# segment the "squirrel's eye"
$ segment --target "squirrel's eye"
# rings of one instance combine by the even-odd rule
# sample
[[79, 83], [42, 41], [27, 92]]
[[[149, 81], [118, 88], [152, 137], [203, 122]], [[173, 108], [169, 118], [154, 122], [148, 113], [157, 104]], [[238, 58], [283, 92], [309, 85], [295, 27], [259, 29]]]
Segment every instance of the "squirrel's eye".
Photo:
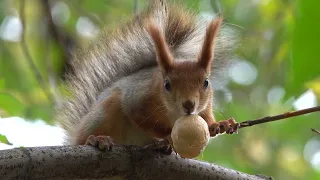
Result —
[[171, 91], [171, 86], [168, 80], [165, 80], [164, 85], [164, 86], [167, 91]]
[[207, 89], [209, 84], [209, 80], [207, 79], [206, 78], [203, 85], [204, 89]]

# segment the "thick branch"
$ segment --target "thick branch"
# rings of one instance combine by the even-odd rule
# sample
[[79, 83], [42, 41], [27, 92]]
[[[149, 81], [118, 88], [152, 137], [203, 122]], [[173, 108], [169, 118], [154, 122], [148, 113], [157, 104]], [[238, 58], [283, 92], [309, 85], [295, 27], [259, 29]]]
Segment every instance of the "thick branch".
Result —
[[102, 152], [90, 146], [58, 146], [54, 147], [46, 147], [18, 148], [0, 151], [0, 175], [1, 179], [95, 179], [105, 177], [119, 176], [126, 179], [169, 179], [186, 179], [206, 179], [235, 180], [246, 179], [250, 180], [257, 179], [266, 179], [260, 176], [251, 175], [204, 162], [196, 160], [186, 159], [181, 158], [174, 154], [168, 155], [161, 155], [156, 152], [133, 146], [114, 146], [113, 150], [109, 152]]

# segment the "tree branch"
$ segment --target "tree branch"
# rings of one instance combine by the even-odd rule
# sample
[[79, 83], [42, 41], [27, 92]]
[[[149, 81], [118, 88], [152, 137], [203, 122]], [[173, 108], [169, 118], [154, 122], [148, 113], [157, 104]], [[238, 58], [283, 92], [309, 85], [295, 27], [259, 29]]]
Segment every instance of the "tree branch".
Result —
[[30, 67], [32, 71], [35, 75], [35, 77], [40, 86], [43, 90], [49, 100], [50, 101], [54, 100], [53, 99], [51, 94], [45, 81], [40, 72], [34, 63], [32, 58], [29, 52], [28, 47], [26, 43], [25, 34], [26, 29], [25, 16], [25, 0], [21, 0], [20, 3], [20, 18], [23, 30], [21, 36], [21, 44], [22, 50], [26, 57], [27, 62]]
[[[46, 67], [48, 74], [49, 85], [50, 85], [52, 91], [53, 97], [54, 97], [56, 102], [60, 102], [61, 98], [59, 91], [57, 90], [57, 86], [54, 72], [53, 67], [53, 65], [51, 57], [51, 37], [53, 33], [48, 32], [51, 31], [55, 31], [51, 29], [53, 29], [56, 27], [52, 27], [51, 23], [53, 23], [52, 17], [51, 15], [51, 11], [47, 13], [45, 24], [46, 22], [46, 27], [49, 31], [46, 31], [45, 34], [45, 45], [46, 43], [45, 52], [45, 57]], [[44, 2], [44, 0], [41, 2], [45, 3], [47, 2], [48, 6], [49, 6], [49, 1]], [[50, 10], [50, 7], [48, 7], [46, 10]], [[64, 55], [64, 57], [67, 57], [67, 55]], [[50, 14], [50, 17], [48, 17], [49, 15], [47, 14]]]
[[285, 113], [273, 116], [269, 116], [253, 120], [250, 120], [239, 123], [240, 124], [240, 128], [242, 128], [259, 124], [275, 121], [284, 119], [288, 118], [302, 115], [318, 111], [320, 111], [320, 106], [316, 106], [316, 107], [309, 108], [296, 111], [286, 112]]
[[311, 128], [311, 131], [315, 132], [316, 134], [320, 135], [320, 131], [314, 128]]
[[[239, 127], [239, 128], [243, 128], [256, 125], [274, 121], [280, 120], [288, 118], [302, 115], [314, 112], [320, 111], [320, 106], [316, 106], [316, 107], [309, 108], [296, 111], [286, 112], [278, 115], [272, 116], [267, 116], [262, 118], [251, 120], [249, 120], [238, 123]], [[222, 133], [223, 132], [224, 134], [225, 130], [224, 127], [225, 126], [221, 125], [219, 127]], [[216, 136], [216, 134], [211, 134], [212, 137]], [[230, 118], [230, 120], [233, 119], [235, 118]], [[312, 131], [316, 132], [313, 130], [312, 130]], [[320, 135], [320, 132], [319, 133]]]
[[137, 15], [138, 14], [139, 2], [138, 0], [134, 0], [134, 4], [133, 9], [134, 14]]
[[[53, 18], [51, 13], [50, 0], [41, 0], [42, 7], [44, 15], [46, 19], [47, 27], [48, 27], [48, 31], [51, 37], [58, 43], [60, 48], [61, 48], [62, 53], [62, 57], [65, 63], [64, 64], [64, 69], [62, 74], [65, 74], [66, 71], [73, 71], [72, 67], [70, 65], [70, 60], [72, 59], [73, 53], [74, 50], [76, 46], [76, 42], [72, 37], [71, 35], [66, 32], [68, 31], [63, 31], [54, 23]], [[62, 76], [60, 77], [63, 79], [66, 77]]]
[[16, 148], [14, 149], [0, 151], [0, 175], [1, 179], [96, 179], [106, 177], [120, 176], [125, 179], [162, 179], [172, 180], [175, 179], [206, 179], [237, 180], [243, 179], [250, 180], [271, 179], [273, 178], [247, 174], [230, 169], [225, 168], [217, 165], [190, 159], [184, 159], [174, 154], [168, 155], [157, 154], [158, 152], [135, 146], [116, 146], [110, 151], [106, 152], [102, 152], [90, 146], [53, 146], [51, 147]]

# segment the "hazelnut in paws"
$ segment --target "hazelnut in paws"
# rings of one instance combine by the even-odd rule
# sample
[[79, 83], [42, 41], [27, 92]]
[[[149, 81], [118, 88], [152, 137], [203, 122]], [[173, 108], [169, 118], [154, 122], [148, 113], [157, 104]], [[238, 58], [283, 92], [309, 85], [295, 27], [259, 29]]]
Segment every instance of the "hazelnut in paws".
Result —
[[173, 147], [173, 148], [177, 154], [178, 153], [181, 157], [186, 158], [194, 158], [198, 156], [204, 149], [207, 145], [209, 141], [210, 135], [208, 125], [205, 120], [201, 117], [197, 115], [186, 115], [188, 116], [183, 116], [178, 119], [175, 123], [172, 130], [171, 135], [171, 136]]

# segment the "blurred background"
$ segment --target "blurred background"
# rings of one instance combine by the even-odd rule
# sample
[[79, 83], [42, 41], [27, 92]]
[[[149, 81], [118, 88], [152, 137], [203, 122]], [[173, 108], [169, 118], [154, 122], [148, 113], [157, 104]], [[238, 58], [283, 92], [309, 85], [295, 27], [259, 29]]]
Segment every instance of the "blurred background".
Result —
[[[99, 37], [99, 32], [102, 27], [113, 28], [145, 7], [147, 0], [24, 0], [0, 0], [0, 145], [1, 149], [23, 146], [61, 145], [63, 135], [60, 129], [54, 125], [53, 116], [54, 99], [62, 98], [59, 89], [72, 54], [79, 47], [85, 47], [92, 41]], [[215, 114], [218, 120], [234, 117], [238, 122], [315, 106], [319, 103], [320, 87], [319, 43], [320, 39], [320, 1], [292, 0], [187, 0], [181, 2], [207, 19], [218, 13], [223, 14], [225, 23], [236, 31], [241, 42], [232, 61], [234, 65], [226, 73], [224, 78], [215, 83], [216, 91]], [[320, 112], [242, 129], [238, 135], [223, 135], [213, 139], [199, 159], [248, 173], [272, 176], [276, 179], [320, 179], [320, 135], [311, 132], [310, 128], [320, 128]]]

